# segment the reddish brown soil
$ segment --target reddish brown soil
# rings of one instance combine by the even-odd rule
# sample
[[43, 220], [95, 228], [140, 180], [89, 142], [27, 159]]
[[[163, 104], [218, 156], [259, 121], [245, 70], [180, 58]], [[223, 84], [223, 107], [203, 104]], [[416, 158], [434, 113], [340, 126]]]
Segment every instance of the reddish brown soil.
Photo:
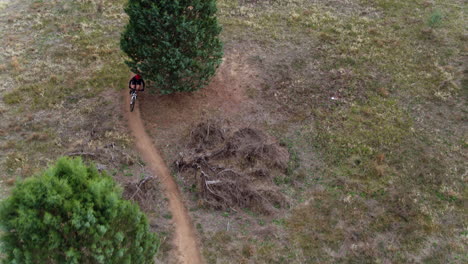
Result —
[[177, 159], [180, 151], [184, 148], [181, 144], [183, 138], [189, 136], [191, 130], [198, 124], [208, 119], [212, 119], [229, 122], [228, 127], [256, 127], [266, 120], [270, 120], [268, 111], [263, 111], [262, 107], [258, 102], [258, 97], [262, 81], [259, 71], [249, 63], [248, 55], [243, 54], [236, 50], [226, 51], [224, 60], [210, 84], [206, 87], [198, 91], [190, 93], [181, 93], [166, 95], [152, 94], [149, 87], [138, 100], [144, 122], [148, 132], [158, 148], [162, 150], [163, 157], [168, 163]]
[[[142, 135], [146, 131], [145, 137], [149, 136], [141, 149], [154, 146], [161, 150], [161, 154], [166, 163], [175, 161], [184, 147], [183, 138], [189, 135], [193, 127], [204, 120], [211, 119], [219, 120], [223, 123], [227, 122], [227, 126], [234, 128], [245, 127], [258, 127], [260, 122], [267, 119], [268, 112], [263, 111], [262, 106], [256, 103], [262, 81], [256, 68], [251, 66], [248, 60], [248, 55], [235, 50], [226, 51], [224, 60], [210, 84], [206, 87], [196, 92], [190, 93], [182, 93], [167, 95], [152, 94], [149, 86], [145, 92], [140, 94], [137, 103], [138, 110], [131, 115], [139, 115], [141, 110], [141, 117], [144, 123], [140, 127]], [[185, 200], [186, 206], [191, 205], [191, 201]], [[176, 230], [180, 228], [176, 221], [175, 226]], [[197, 222], [202, 221], [197, 214]], [[162, 160], [160, 162], [168, 172]], [[196, 263], [194, 258], [190, 263]], [[128, 109], [128, 102], [124, 105]], [[162, 158], [158, 154], [158, 159]], [[147, 162], [151, 164], [157, 162]], [[173, 200], [168, 194], [168, 198]], [[183, 247], [179, 247], [182, 252]]]
[[156, 124], [161, 128], [169, 128], [185, 124], [190, 125], [197, 121], [215, 114], [231, 116], [243, 113], [253, 107], [252, 102], [246, 94], [247, 90], [254, 91], [258, 86], [258, 82], [257, 73], [248, 67], [245, 59], [239, 53], [231, 52], [231, 55], [227, 55], [217, 73], [208, 86], [198, 91], [191, 93], [179, 93], [168, 95], [150, 94], [149, 91], [144, 93], [144, 101], [141, 103], [145, 121]]
[[178, 252], [178, 258], [181, 263], [192, 264], [196, 264], [204, 262], [200, 253], [199, 247], [197, 243], [197, 237], [189, 216], [187, 211], [182, 201], [177, 185], [171, 176], [168, 168], [158, 152], [149, 136], [145, 133], [145, 128], [141, 119], [138, 104], [136, 105], [134, 113], [129, 111], [129, 96], [127, 91], [124, 91], [124, 113], [128, 121], [129, 127], [133, 134], [136, 146], [143, 158], [155, 175], [159, 178], [165, 189], [166, 196], [169, 200], [169, 206], [174, 224], [175, 228], [174, 244]]

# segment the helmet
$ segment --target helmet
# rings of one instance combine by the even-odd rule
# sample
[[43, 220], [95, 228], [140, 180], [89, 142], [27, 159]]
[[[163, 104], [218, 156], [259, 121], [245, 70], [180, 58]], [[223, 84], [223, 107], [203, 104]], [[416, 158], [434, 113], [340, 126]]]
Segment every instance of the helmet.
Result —
[[133, 77], [137, 80], [140, 80], [142, 77], [138, 74], [137, 74]]

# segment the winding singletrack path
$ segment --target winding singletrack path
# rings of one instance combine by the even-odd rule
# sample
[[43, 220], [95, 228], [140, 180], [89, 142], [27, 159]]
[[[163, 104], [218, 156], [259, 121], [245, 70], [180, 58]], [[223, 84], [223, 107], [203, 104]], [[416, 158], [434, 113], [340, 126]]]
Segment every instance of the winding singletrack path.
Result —
[[152, 141], [146, 132], [140, 114], [138, 101], [133, 112], [130, 112], [129, 105], [130, 96], [127, 89], [124, 92], [124, 113], [131, 131], [135, 139], [136, 146], [142, 157], [154, 174], [158, 176], [165, 189], [166, 195], [169, 200], [169, 209], [172, 213], [175, 230], [174, 244], [179, 253], [178, 255], [180, 263], [187, 264], [200, 264], [204, 263], [197, 242], [196, 234], [187, 211], [182, 201], [177, 185], [171, 176], [169, 170], [161, 156], [154, 146]]

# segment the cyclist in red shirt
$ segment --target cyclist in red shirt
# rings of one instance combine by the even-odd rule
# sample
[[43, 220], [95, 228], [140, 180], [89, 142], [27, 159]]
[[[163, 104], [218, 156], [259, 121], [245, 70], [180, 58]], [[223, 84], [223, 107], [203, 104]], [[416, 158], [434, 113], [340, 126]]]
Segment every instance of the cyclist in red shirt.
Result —
[[145, 83], [142, 77], [138, 74], [137, 74], [129, 81], [129, 85], [130, 93], [131, 93], [136, 90], [137, 91], [139, 92], [144, 91], [145, 85]]

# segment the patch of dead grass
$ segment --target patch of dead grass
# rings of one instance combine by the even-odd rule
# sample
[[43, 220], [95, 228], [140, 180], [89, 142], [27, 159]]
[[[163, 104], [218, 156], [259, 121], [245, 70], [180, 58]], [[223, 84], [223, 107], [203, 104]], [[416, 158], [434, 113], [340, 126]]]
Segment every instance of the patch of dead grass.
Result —
[[[234, 43], [255, 42], [267, 51], [256, 50], [254, 64], [264, 71], [270, 73], [261, 92], [254, 97], [276, 111], [292, 117], [286, 122], [279, 122], [271, 129], [281, 131], [296, 128], [317, 127], [308, 133], [292, 136], [312, 143], [325, 158], [326, 164], [324, 175], [328, 180], [319, 184], [345, 197], [361, 197], [363, 203], [373, 198], [389, 211], [382, 214], [381, 225], [372, 224], [367, 227], [381, 237], [398, 238], [388, 252], [400, 252], [394, 262], [405, 262], [433, 257], [458, 261], [460, 244], [455, 245], [443, 238], [437, 240], [446, 253], [436, 256], [434, 251], [429, 252], [422, 246], [427, 239], [422, 235], [443, 237], [443, 233], [458, 236], [455, 226], [444, 226], [440, 215], [449, 211], [443, 205], [456, 208], [456, 223], [464, 217], [459, 212], [461, 204], [440, 190], [446, 185], [457, 191], [464, 184], [459, 172], [466, 156], [457, 147], [463, 127], [460, 122], [451, 121], [448, 112], [456, 114], [467, 110], [460, 104], [464, 96], [461, 87], [464, 64], [462, 58], [466, 46], [461, 40], [464, 33], [462, 1], [447, 2], [443, 1], [406, 1], [381, 0], [375, 1], [352, 1], [353, 12], [341, 12], [331, 3], [343, 1], [288, 1], [283, 3], [261, 2], [239, 4], [221, 1], [221, 20], [225, 26], [225, 39]], [[372, 262], [385, 261], [385, 257], [379, 256], [380, 249], [362, 243], [355, 245], [357, 252], [343, 257], [339, 250], [346, 244], [334, 244], [335, 249], [319, 248], [305, 262], [314, 263], [321, 258], [331, 263], [338, 261]], [[313, 229], [315, 221], [308, 222], [306, 217], [299, 217], [311, 208], [296, 210], [292, 219], [304, 222], [305, 229], [291, 230], [291, 236], [300, 236], [304, 230]], [[427, 21], [437, 11], [444, 15], [438, 27], [431, 27]], [[329, 228], [330, 233], [323, 234], [324, 242], [328, 237], [334, 242], [340, 241], [338, 231]], [[358, 206], [350, 221], [358, 221], [366, 211], [365, 207]], [[304, 235], [302, 252], [308, 253], [314, 242]], [[332, 200], [338, 198], [332, 195], [322, 199], [331, 208], [340, 206]], [[323, 211], [317, 210], [311, 217], [333, 220], [336, 216], [323, 216]], [[395, 229], [386, 219], [397, 221], [402, 225]], [[448, 253], [447, 248], [457, 249], [457, 253]], [[338, 186], [333, 179], [340, 179]], [[393, 185], [402, 186], [394, 190]]]

